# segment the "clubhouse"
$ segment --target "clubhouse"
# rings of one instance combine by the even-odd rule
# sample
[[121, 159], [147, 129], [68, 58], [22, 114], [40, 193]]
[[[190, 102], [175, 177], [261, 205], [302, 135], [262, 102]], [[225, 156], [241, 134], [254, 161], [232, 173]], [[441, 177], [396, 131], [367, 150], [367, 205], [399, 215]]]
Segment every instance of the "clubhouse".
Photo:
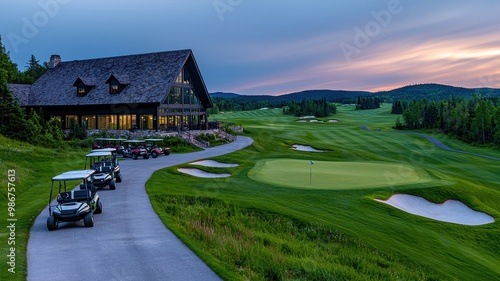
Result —
[[51, 56], [49, 69], [32, 85], [23, 85], [13, 84], [9, 85], [22, 107], [33, 108], [38, 112], [41, 108], [46, 120], [52, 117], [60, 118], [64, 129], [68, 129], [73, 120], [87, 129], [102, 130], [127, 130], [136, 129], [145, 130], [168, 131], [208, 129], [207, 109], [213, 105], [191, 49], [174, 51], [64, 62], [58, 54]]

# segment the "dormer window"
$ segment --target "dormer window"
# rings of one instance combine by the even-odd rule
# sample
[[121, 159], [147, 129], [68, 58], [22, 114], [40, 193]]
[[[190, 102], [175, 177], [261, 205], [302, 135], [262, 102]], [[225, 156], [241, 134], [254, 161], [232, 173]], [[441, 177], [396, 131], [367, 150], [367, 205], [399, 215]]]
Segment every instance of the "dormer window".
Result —
[[110, 85], [110, 93], [113, 94], [118, 94], [119, 92], [119, 85]]
[[85, 87], [78, 87], [77, 90], [77, 96], [85, 96], [86, 94], [86, 92]]
[[92, 79], [78, 77], [74, 83], [73, 86], [76, 87], [77, 91], [77, 96], [79, 97], [83, 97], [87, 95], [95, 86], [95, 84]]
[[129, 84], [130, 84], [128, 76], [124, 75], [113, 74], [107, 79], [106, 83], [109, 84], [109, 90], [110, 94], [118, 94], [122, 92], [127, 86]]

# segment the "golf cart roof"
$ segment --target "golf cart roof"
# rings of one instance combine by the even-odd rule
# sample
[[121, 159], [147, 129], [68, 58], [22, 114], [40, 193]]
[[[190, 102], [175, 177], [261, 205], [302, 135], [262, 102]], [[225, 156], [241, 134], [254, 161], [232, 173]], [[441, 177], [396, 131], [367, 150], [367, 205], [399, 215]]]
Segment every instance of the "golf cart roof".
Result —
[[163, 141], [163, 139], [144, 139], [144, 141], [157, 142]]
[[96, 152], [92, 152], [86, 155], [86, 157], [99, 157], [112, 156], [112, 153], [109, 151], [100, 151]]
[[87, 179], [95, 173], [95, 170], [73, 170], [75, 171], [71, 171], [65, 172], [52, 178], [52, 181], [61, 181], [80, 180]]
[[95, 149], [91, 150], [91, 153], [98, 152], [116, 152], [116, 148], [103, 148], [101, 149]]
[[96, 141], [124, 141], [127, 139], [115, 138], [95, 138]]
[[124, 143], [142, 143], [145, 141], [141, 140], [128, 140], [124, 141]]

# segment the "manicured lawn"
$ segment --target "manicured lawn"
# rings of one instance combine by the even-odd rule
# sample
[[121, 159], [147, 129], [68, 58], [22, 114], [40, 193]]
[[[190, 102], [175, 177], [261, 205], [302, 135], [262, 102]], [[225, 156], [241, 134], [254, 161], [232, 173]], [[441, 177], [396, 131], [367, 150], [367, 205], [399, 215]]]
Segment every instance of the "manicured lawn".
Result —
[[391, 186], [396, 182], [400, 185], [427, 181], [431, 180], [422, 173], [422, 175], [409, 166], [388, 163], [329, 161], [317, 161], [312, 164], [308, 161], [304, 160], [288, 159], [268, 159], [258, 161], [253, 169], [248, 173], [249, 177], [255, 180], [287, 187], [291, 187], [311, 189], [359, 189]]
[[[214, 159], [223, 162], [241, 164], [233, 168], [199, 168], [218, 173], [229, 172], [233, 176], [223, 179], [201, 179], [182, 174], [173, 167], [156, 172], [146, 186], [155, 210], [166, 225], [188, 245], [222, 277], [228, 280], [487, 280], [497, 280], [500, 275], [500, 221], [499, 162], [438, 149], [421, 137], [389, 130], [397, 117], [389, 114], [390, 105], [385, 105], [380, 110], [354, 111], [352, 106], [339, 106], [339, 114], [326, 119], [336, 119], [340, 122], [299, 123], [296, 117], [282, 115], [280, 110], [275, 109], [221, 114], [210, 117], [243, 126], [247, 135], [254, 139], [254, 144], [246, 149]], [[495, 223], [479, 226], [466, 226], [441, 222], [412, 215], [375, 201], [374, 198], [385, 199], [396, 193], [413, 194], [438, 203], [451, 199], [459, 200], [473, 209], [488, 213], [495, 218]], [[427, 181], [421, 182], [390, 180], [383, 187], [375, 183], [371, 188], [313, 189], [308, 187], [310, 160], [314, 161], [313, 182], [319, 165], [326, 163], [357, 163], [347, 169], [357, 179], [380, 178], [380, 173], [399, 174], [398, 167], [409, 168], [402, 174], [412, 180], [415, 172]], [[272, 182], [272, 176], [264, 174], [264, 180], [254, 178], [266, 163], [277, 160], [293, 163], [274, 163], [271, 168], [287, 171], [281, 165], [303, 164], [297, 173], [289, 174], [279, 182]], [[444, 138], [448, 146], [474, 150], [475, 153], [496, 154], [497, 150], [468, 146], [454, 140]], [[289, 149], [293, 144], [310, 145], [324, 153], [305, 152]], [[366, 169], [358, 163], [375, 163], [383, 165], [368, 177], [371, 169]], [[298, 180], [306, 181], [302, 186], [294, 186]], [[370, 131], [362, 130], [360, 126], [368, 126]]]

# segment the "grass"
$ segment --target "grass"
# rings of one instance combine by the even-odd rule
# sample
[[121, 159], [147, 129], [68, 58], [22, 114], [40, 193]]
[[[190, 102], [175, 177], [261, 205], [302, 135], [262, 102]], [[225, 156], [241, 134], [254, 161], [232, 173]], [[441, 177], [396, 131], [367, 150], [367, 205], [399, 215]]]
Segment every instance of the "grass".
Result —
[[[26, 254], [29, 231], [36, 217], [48, 203], [51, 181], [52, 177], [64, 171], [75, 169], [84, 169], [85, 155], [88, 150], [76, 149], [72, 151], [66, 151], [55, 149], [46, 149], [7, 139], [0, 135], [0, 170], [2, 174], [0, 181], [0, 220], [4, 226], [8, 225], [7, 221], [9, 217], [8, 210], [7, 176], [9, 170], [15, 170], [15, 191], [11, 193], [15, 195], [15, 227], [15, 245], [8, 245], [9, 232], [5, 231], [0, 232], [0, 251], [1, 255], [0, 280], [26, 280], [27, 269]], [[10, 252], [10, 247], [15, 247], [16, 261], [15, 274], [8, 272], [9, 266], [6, 262], [6, 257]]]
[[[233, 176], [223, 179], [200, 179], [182, 174], [173, 167], [156, 172], [146, 186], [154, 208], [164, 223], [222, 277], [228, 280], [496, 280], [500, 274], [500, 250], [498, 243], [500, 236], [500, 200], [498, 162], [463, 154], [449, 152], [436, 148], [422, 137], [389, 131], [397, 116], [389, 115], [390, 105], [384, 105], [381, 109], [355, 112], [351, 106], [338, 106], [338, 114], [329, 119], [338, 119], [339, 123], [297, 123], [297, 118], [282, 115], [280, 110], [265, 110], [220, 114], [211, 118], [242, 125], [248, 135], [254, 139], [254, 144], [246, 149], [214, 159], [223, 162], [241, 164], [233, 168], [210, 168], [221, 172], [229, 172]], [[402, 184], [396, 180], [387, 181], [386, 185], [367, 189], [327, 190], [284, 186], [282, 182], [257, 181], [249, 175], [271, 159], [289, 159], [306, 163], [306, 173], [310, 159], [316, 164], [337, 162], [360, 163], [380, 163], [387, 166], [381, 171], [396, 174], [392, 168], [396, 166], [409, 167], [427, 178], [428, 182], [408, 183]], [[473, 227], [440, 222], [406, 213], [372, 199], [377, 198], [385, 199], [395, 193], [405, 193], [420, 196], [437, 203], [452, 199], [459, 200], [473, 209], [495, 216], [495, 223]], [[465, 145], [455, 140], [436, 135], [448, 145], [494, 156], [499, 151]], [[292, 144], [310, 145], [326, 153], [312, 153], [290, 150]], [[361, 178], [367, 170], [354, 167], [350, 171], [358, 171]], [[366, 124], [372, 131], [361, 130]]]
[[[293, 159], [266, 159], [258, 161], [253, 169], [249, 172], [248, 176], [252, 179], [278, 185], [292, 187], [311, 189], [359, 189], [380, 187], [384, 187], [391, 183], [395, 182], [399, 185], [412, 183], [429, 181], [425, 175], [420, 174], [411, 167], [390, 163], [330, 161], [317, 161], [311, 166], [310, 161]], [[359, 171], [363, 171], [362, 175]]]

